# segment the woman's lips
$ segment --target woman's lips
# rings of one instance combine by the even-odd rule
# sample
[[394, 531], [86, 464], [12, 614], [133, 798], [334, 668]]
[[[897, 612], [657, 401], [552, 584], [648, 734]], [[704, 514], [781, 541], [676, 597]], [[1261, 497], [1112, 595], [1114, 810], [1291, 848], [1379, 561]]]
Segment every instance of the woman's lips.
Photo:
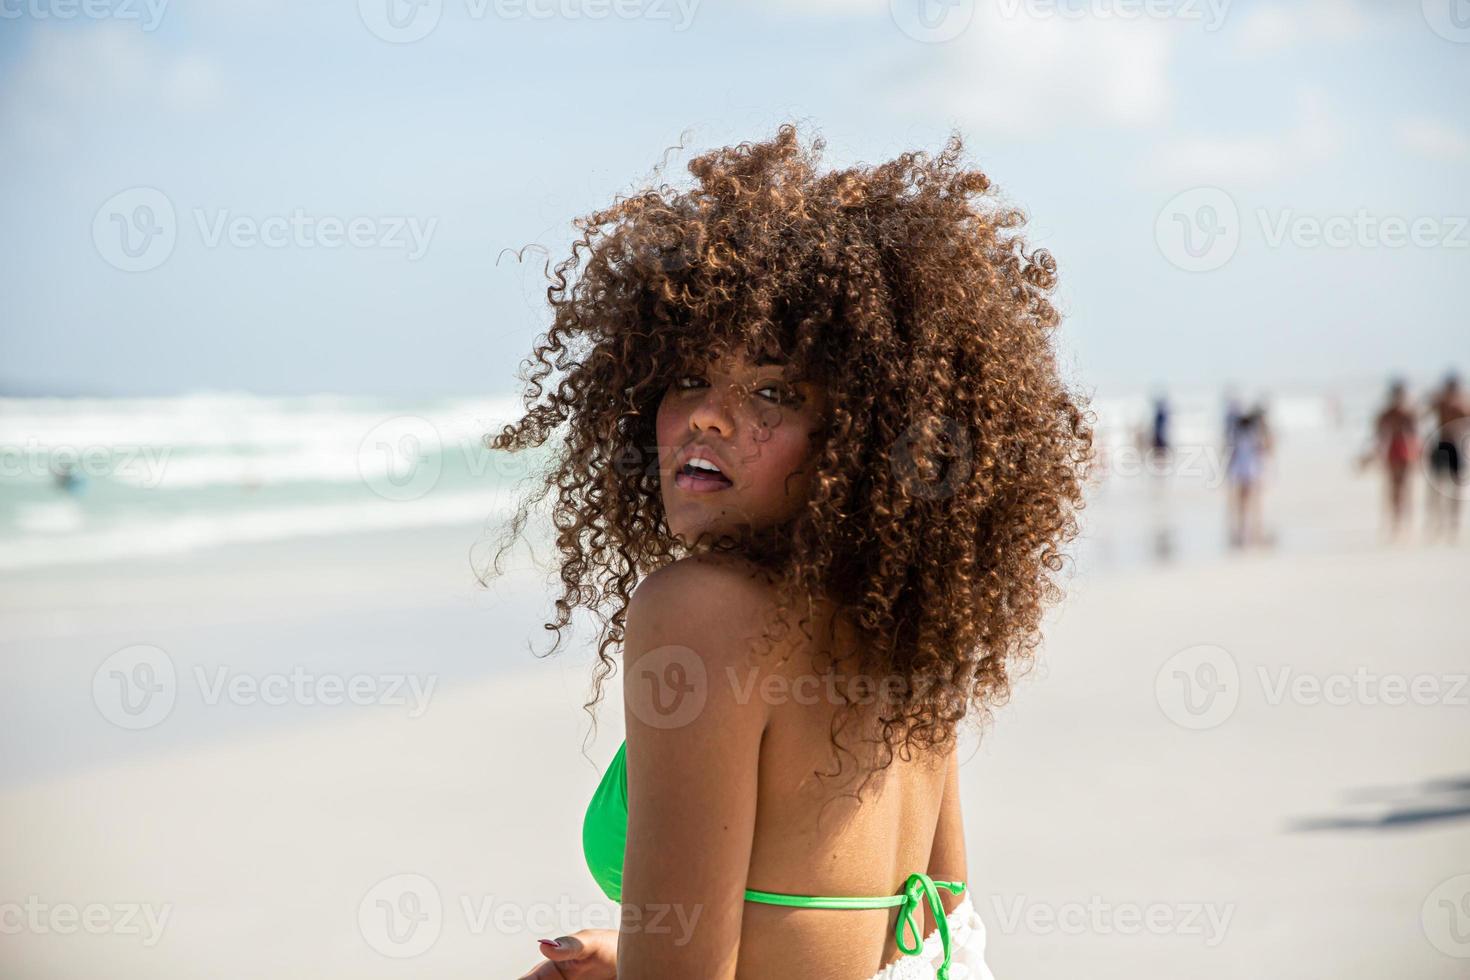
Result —
[[675, 472], [674, 479], [675, 485], [681, 489], [696, 493], [716, 492], [733, 486], [733, 482], [723, 476], [712, 473], [696, 472], [688, 472], [681, 468]]

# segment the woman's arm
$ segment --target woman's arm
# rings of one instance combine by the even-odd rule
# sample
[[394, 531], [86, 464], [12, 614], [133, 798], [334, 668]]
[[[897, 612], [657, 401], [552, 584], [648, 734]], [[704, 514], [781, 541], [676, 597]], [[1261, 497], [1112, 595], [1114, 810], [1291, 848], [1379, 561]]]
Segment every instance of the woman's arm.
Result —
[[623, 980], [728, 980], [735, 977], [755, 819], [760, 745], [769, 710], [758, 691], [764, 672], [746, 664], [745, 652], [762, 623], [767, 591], [738, 568], [687, 558], [648, 576], [630, 600], [626, 621], [624, 678], [629, 816], [621, 899], [623, 916], [618, 945], [618, 976]]
[[[961, 881], [970, 885], [959, 786], [958, 737], [947, 759], [943, 796], [927, 871], [932, 879], [949, 881]], [[946, 912], [951, 911], [963, 900], [964, 893], [954, 894], [941, 888], [939, 893]], [[925, 905], [925, 937], [938, 925]]]

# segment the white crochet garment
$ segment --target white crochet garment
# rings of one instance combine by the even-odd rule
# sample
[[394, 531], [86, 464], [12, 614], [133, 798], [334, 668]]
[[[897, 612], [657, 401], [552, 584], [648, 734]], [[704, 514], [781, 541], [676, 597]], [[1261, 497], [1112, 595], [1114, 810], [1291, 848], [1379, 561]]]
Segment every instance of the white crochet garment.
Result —
[[[984, 923], [975, 909], [968, 890], [959, 905], [946, 916], [950, 931], [951, 947], [950, 980], [995, 980], [984, 959], [986, 935]], [[943, 948], [937, 928], [925, 940], [920, 954], [902, 956], [879, 971], [869, 980], [936, 980], [938, 967], [943, 963]]]

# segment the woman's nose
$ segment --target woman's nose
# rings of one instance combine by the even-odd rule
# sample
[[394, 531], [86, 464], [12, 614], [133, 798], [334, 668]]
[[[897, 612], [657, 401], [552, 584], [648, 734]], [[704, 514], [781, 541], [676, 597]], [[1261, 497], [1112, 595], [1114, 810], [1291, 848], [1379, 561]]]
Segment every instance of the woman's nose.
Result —
[[703, 398], [696, 404], [691, 412], [690, 419], [691, 428], [702, 430], [715, 430], [726, 436], [731, 435], [734, 425], [733, 414], [730, 407], [730, 393], [724, 386], [718, 387], [712, 385], [706, 391]]

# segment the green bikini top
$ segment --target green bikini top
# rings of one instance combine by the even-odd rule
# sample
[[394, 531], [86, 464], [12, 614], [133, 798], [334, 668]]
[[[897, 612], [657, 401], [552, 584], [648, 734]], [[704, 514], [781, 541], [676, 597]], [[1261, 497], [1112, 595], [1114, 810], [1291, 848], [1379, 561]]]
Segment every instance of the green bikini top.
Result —
[[[919, 909], [926, 899], [936, 924], [944, 952], [943, 965], [937, 970], [938, 980], [948, 980], [951, 957], [949, 925], [938, 891], [941, 887], [957, 895], [967, 886], [960, 882], [936, 881], [925, 873], [910, 873], [900, 894], [874, 897], [825, 897], [792, 895], [747, 889], [744, 894], [746, 901], [803, 908], [848, 909], [868, 909], [902, 906], [895, 928], [896, 945], [903, 954], [914, 955], [922, 951]], [[588, 805], [583, 824], [583, 844], [586, 861], [592, 875], [606, 896], [614, 902], [621, 901], [622, 872], [628, 822], [627, 795], [626, 745], [625, 740], [619, 747]]]

